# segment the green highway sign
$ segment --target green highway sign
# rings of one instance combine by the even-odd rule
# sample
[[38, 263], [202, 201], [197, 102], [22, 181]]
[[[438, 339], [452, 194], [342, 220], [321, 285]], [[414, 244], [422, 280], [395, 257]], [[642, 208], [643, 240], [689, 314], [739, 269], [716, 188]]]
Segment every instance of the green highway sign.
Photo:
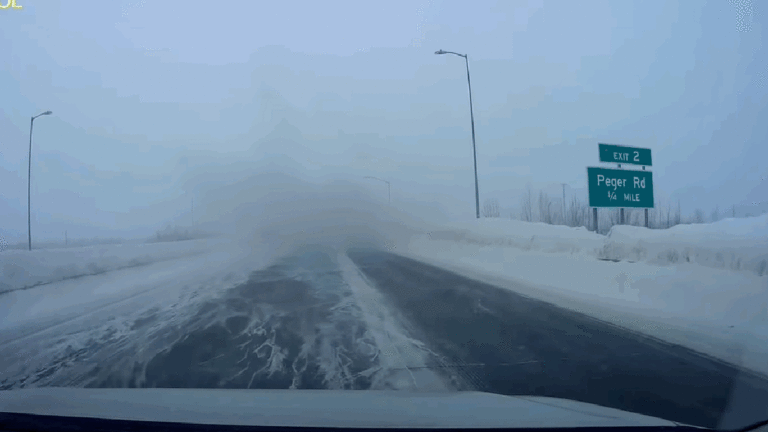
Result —
[[628, 170], [587, 167], [589, 199], [589, 207], [601, 207], [654, 208], [654, 202], [652, 172], [646, 171]]
[[651, 151], [650, 149], [631, 147], [618, 145], [598, 143], [599, 149], [599, 158], [600, 162], [606, 162], [622, 164], [628, 164], [652, 166]]

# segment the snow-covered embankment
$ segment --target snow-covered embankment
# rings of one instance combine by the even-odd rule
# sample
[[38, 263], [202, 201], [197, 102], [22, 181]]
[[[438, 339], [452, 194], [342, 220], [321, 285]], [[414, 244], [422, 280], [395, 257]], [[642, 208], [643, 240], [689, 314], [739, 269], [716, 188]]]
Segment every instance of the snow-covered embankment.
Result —
[[703, 353], [768, 374], [768, 277], [768, 214], [757, 218], [729, 219], [710, 224], [682, 225], [666, 230], [653, 230], [629, 226], [616, 226], [606, 237], [583, 229], [499, 219], [485, 219], [448, 225], [412, 239], [406, 248], [397, 248], [399, 253], [505, 287], [524, 295], [544, 300], [669, 342], [684, 345]]

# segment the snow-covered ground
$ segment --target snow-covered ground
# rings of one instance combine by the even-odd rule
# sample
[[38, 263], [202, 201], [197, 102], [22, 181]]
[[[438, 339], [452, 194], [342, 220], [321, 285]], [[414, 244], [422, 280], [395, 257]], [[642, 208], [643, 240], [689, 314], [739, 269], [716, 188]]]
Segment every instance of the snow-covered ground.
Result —
[[24, 250], [7, 250], [0, 253], [0, 294], [11, 291], [27, 289], [41, 285], [84, 276], [91, 276], [117, 270], [147, 265], [157, 262], [200, 254], [221, 243], [222, 239], [212, 238], [179, 242], [134, 244], [99, 245], [71, 248]]
[[[76, 272], [74, 267], [87, 269], [87, 265], [75, 266], [73, 257], [67, 257], [58, 250], [44, 250], [33, 252], [40, 261], [22, 257], [10, 262], [44, 282], [31, 289], [17, 289], [0, 293], [0, 330], [31, 324], [41, 326], [73, 316], [83, 316], [90, 310], [102, 309], [107, 305], [133, 298], [151, 292], [151, 301], [163, 307], [163, 303], [177, 303], [180, 291], [193, 288], [217, 278], [244, 278], [254, 265], [264, 265], [270, 253], [224, 238], [219, 238], [167, 244], [149, 244], [123, 250], [118, 246], [99, 248], [78, 248], [73, 251], [75, 257], [80, 256], [85, 261], [106, 270], [96, 273]], [[44, 272], [44, 268], [57, 269], [67, 262], [72, 263], [69, 278], [52, 277]], [[131, 260], [143, 259], [143, 265], [130, 265]], [[102, 258], [100, 250], [106, 250]], [[20, 257], [13, 253], [12, 258]]]
[[[163, 349], [186, 330], [180, 327], [199, 309], [195, 306], [246, 280], [251, 271], [267, 264], [271, 256], [268, 248], [224, 238], [140, 246], [141, 252], [131, 251], [120, 254], [120, 247], [113, 247], [112, 254], [104, 253], [112, 268], [104, 272], [42, 284], [30, 289], [15, 290], [0, 294], [0, 344], [3, 348], [0, 358], [0, 388], [8, 384], [5, 380], [28, 375], [27, 386], [38, 385], [57, 378], [59, 371], [68, 369], [67, 376], [74, 380], [82, 378], [77, 374], [89, 372], [100, 360], [110, 365], [116, 358], [104, 359], [92, 355], [112, 355], [119, 359], [128, 353], [141, 359]], [[79, 248], [79, 254], [99, 266], [100, 252], [88, 253], [94, 248]], [[119, 259], [130, 261], [136, 255], [152, 262], [139, 266], [122, 266]], [[46, 262], [56, 262], [52, 257], [62, 258], [60, 251], [36, 251], [37, 257], [48, 255]], [[44, 276], [39, 263], [32, 267]], [[100, 353], [98, 347], [109, 346], [110, 350]], [[30, 261], [17, 260], [19, 266]]]
[[768, 277], [768, 214], [756, 218], [728, 219], [709, 224], [678, 226], [664, 231], [628, 226], [615, 226], [607, 236], [595, 234], [584, 229], [500, 219], [484, 219], [447, 225], [411, 239], [408, 244], [396, 249], [398, 253], [428, 262], [574, 310], [674, 343], [682, 345], [768, 375]]

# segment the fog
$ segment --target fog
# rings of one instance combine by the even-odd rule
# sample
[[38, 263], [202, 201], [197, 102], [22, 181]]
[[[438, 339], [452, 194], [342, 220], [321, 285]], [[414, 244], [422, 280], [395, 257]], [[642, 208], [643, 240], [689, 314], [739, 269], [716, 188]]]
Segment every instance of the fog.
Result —
[[206, 209], [203, 223], [195, 226], [207, 232], [221, 233], [256, 247], [265, 245], [275, 253], [286, 253], [306, 245], [321, 245], [333, 247], [367, 247], [390, 248], [405, 245], [410, 235], [434, 228], [437, 222], [445, 221], [445, 211], [417, 202], [397, 201], [397, 207], [390, 205], [387, 199], [377, 199], [369, 188], [341, 177], [308, 180], [297, 174], [287, 174], [280, 171], [286, 161], [280, 159], [268, 161], [251, 168], [255, 173], [232, 184], [220, 187], [203, 180], [199, 193]]
[[586, 198], [586, 166], [598, 166], [597, 142], [652, 148], [655, 195], [661, 205], [679, 201], [683, 212], [766, 204], [768, 191], [765, 142], [768, 138], [768, 57], [763, 45], [766, 14], [760, 2], [531, 1], [467, 2], [452, 1], [332, 2], [265, 2], [235, 1], [214, 5], [201, 1], [18, 1], [23, 10], [0, 9], [0, 95], [0, 234], [12, 243], [27, 240], [27, 174], [30, 117], [50, 109], [54, 114], [35, 119], [32, 150], [31, 200], [32, 234], [35, 241], [102, 237], [147, 238], [168, 226], [219, 232], [288, 248], [305, 241], [343, 243], [352, 238], [379, 244], [425, 225], [475, 217], [474, 179], [466, 70], [462, 57], [433, 54], [440, 49], [469, 54], [476, 133], [480, 201], [498, 198], [504, 218], [517, 214], [520, 197], [527, 186], [558, 196]]

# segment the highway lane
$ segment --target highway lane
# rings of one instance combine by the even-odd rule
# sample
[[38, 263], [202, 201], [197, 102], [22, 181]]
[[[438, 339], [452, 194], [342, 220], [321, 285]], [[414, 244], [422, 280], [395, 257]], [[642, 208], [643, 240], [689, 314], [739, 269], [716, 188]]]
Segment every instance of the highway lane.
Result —
[[510, 395], [549, 396], [577, 400], [702, 426], [734, 428], [768, 417], [768, 384], [762, 378], [743, 373], [735, 367], [547, 303], [520, 296], [509, 290], [462, 277], [449, 271], [379, 250], [350, 250], [346, 255], [332, 247], [304, 247], [225, 287], [218, 285], [211, 293], [206, 283], [192, 286], [172, 305], [157, 308], [144, 300], [120, 307], [123, 316], [108, 308], [91, 315], [88, 326], [74, 323], [37, 333], [15, 342], [14, 352], [38, 352], [34, 364], [18, 359], [24, 367], [17, 373], [5, 368], [0, 384], [5, 389], [40, 386], [295, 389], [384, 389], [430, 391], [477, 390]]
[[[266, 268], [253, 271], [246, 282], [234, 286], [222, 295], [202, 303], [188, 320], [179, 324], [177, 338], [152, 356], [140, 358], [124, 349], [119, 365], [105, 358], [86, 380], [77, 384], [92, 387], [228, 388], [251, 389], [398, 389], [443, 391], [448, 389], [435, 374], [425, 370], [411, 371], [408, 366], [424, 369], [425, 362], [412, 354], [422, 349], [403, 336], [397, 341], [397, 327], [391, 323], [377, 324], [381, 317], [366, 312], [359, 304], [360, 287], [348, 285], [338, 261], [338, 252], [331, 248], [313, 246], [304, 248], [279, 260]], [[377, 330], [386, 327], [386, 336]]]
[[682, 347], [668, 344], [547, 303], [521, 296], [511, 291], [462, 277], [445, 270], [383, 251], [357, 250], [348, 254], [364, 276], [405, 318], [409, 332], [422, 341], [445, 362], [440, 368], [445, 376], [460, 376], [460, 389], [477, 390], [509, 395], [534, 395], [572, 399], [706, 427], [739, 427], [768, 418], [768, 381]]
[[[401, 331], [396, 319], [380, 308], [377, 294], [358, 280], [354, 265], [334, 248], [308, 245], [280, 258], [265, 267], [259, 259], [253, 261], [254, 269], [244, 277], [231, 275], [226, 265], [196, 273], [197, 283], [188, 283], [189, 275], [176, 274], [177, 283], [165, 279], [111, 303], [93, 305], [79, 317], [65, 317], [49, 326], [30, 321], [33, 327], [11, 326], [0, 332], [0, 390], [51, 386], [123, 388], [128, 387], [282, 389], [404, 389], [416, 391], [445, 391], [451, 388], [425, 366], [433, 355]], [[116, 283], [132, 286], [145, 279], [134, 273], [123, 277], [119, 271], [89, 282], [94, 286], [87, 289], [106, 289]], [[59, 285], [46, 287], [36, 293], [42, 296], [61, 290]], [[189, 263], [204, 266], [202, 262]]]

